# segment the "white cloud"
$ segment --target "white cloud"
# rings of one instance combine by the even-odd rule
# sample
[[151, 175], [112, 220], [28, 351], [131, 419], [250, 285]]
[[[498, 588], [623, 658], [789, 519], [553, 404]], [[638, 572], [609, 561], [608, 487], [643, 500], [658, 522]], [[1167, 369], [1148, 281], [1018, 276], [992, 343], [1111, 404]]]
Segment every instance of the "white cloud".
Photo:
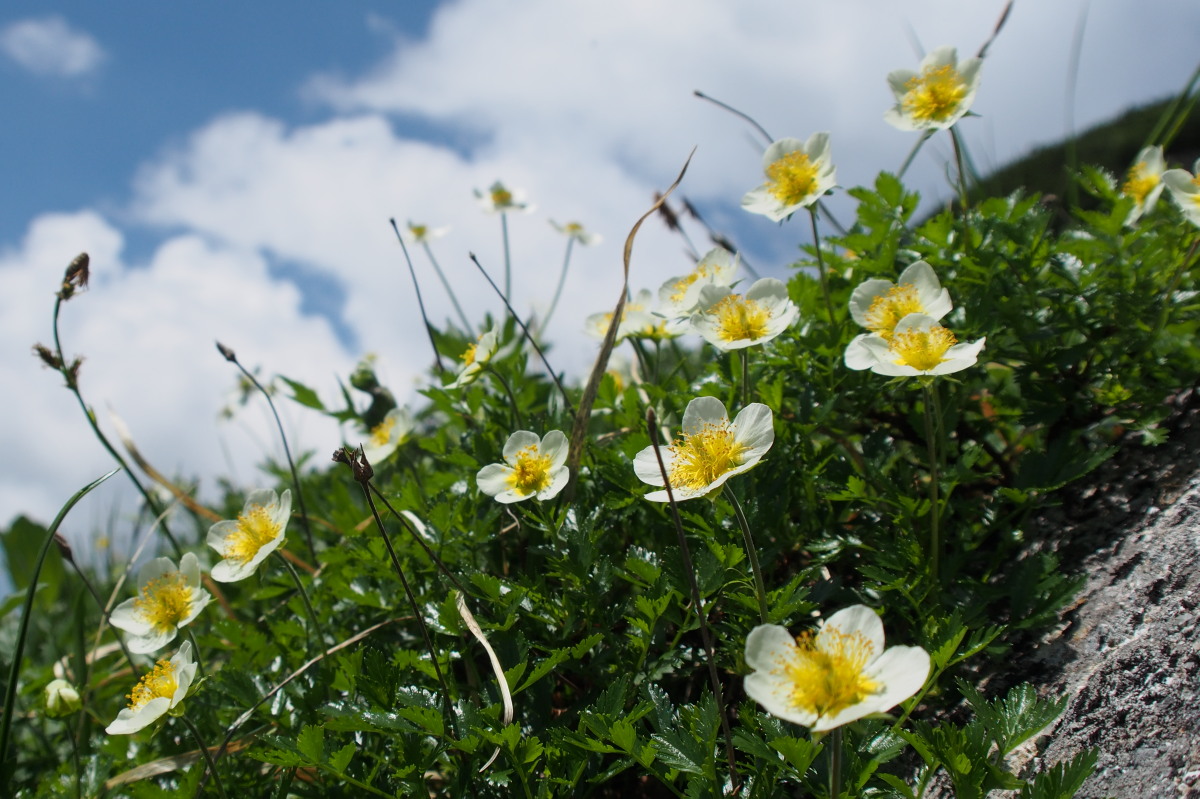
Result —
[[0, 30], [0, 51], [22, 67], [36, 74], [59, 77], [77, 77], [93, 71], [104, 61], [105, 54], [98, 42], [85, 32], [74, 29], [59, 15], [17, 21]]

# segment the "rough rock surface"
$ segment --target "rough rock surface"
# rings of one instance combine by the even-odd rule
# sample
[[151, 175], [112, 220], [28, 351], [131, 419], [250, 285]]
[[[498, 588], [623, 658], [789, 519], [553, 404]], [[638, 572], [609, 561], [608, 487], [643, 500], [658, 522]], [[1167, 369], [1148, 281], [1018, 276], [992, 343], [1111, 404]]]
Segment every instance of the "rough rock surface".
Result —
[[1071, 696], [1066, 711], [1029, 752], [1025, 772], [1033, 773], [1091, 747], [1100, 750], [1095, 771], [1077, 795], [1082, 798], [1125, 797], [1200, 799], [1200, 392], [1188, 390], [1175, 397], [1167, 444], [1129, 449], [1084, 480], [1088, 487], [1069, 489], [1062, 505], [1044, 514], [1039, 525], [1044, 545], [1057, 550], [1065, 567], [1087, 574], [1087, 583], [1054, 632], [1044, 638], [1021, 673], [999, 676], [1001, 682], [1030, 681], [1048, 696]]

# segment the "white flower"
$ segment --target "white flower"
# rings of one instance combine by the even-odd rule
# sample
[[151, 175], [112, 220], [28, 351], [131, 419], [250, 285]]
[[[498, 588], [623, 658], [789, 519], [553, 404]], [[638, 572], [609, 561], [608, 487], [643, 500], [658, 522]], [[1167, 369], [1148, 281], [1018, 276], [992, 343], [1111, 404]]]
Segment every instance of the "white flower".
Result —
[[[774, 439], [773, 416], [769, 407], [758, 402], [746, 405], [731, 424], [723, 403], [717, 397], [694, 398], [685, 409], [682, 427], [683, 437], [660, 450], [675, 501], [681, 501], [705, 496], [718, 490], [731, 477], [753, 468], [771, 447]], [[654, 486], [665, 486], [654, 447], [644, 449], [634, 457], [635, 474], [644, 482]], [[646, 494], [648, 501], [668, 502], [666, 489]]]
[[185, 698], [194, 678], [198, 666], [193, 661], [191, 643], [185, 641], [171, 660], [160, 659], [152, 670], [144, 675], [128, 696], [129, 704], [105, 730], [110, 735], [129, 734], [137, 732], [150, 724], [175, 707]]
[[1170, 191], [1173, 198], [1189, 221], [1200, 227], [1200, 158], [1193, 166], [1196, 176], [1183, 169], [1168, 170], [1162, 174], [1162, 182]]
[[548, 500], [557, 495], [568, 482], [569, 472], [565, 465], [568, 454], [568, 442], [566, 436], [559, 430], [550, 431], [543, 439], [531, 432], [521, 430], [510, 435], [503, 449], [504, 464], [488, 464], [477, 473], [477, 483], [480, 490], [504, 504], [518, 502], [535, 496], [540, 500]]
[[884, 628], [877, 614], [865, 605], [854, 605], [830, 616], [815, 635], [808, 632], [794, 639], [784, 626], [762, 624], [751, 631], [746, 641], [745, 660], [754, 671], [744, 679], [745, 692], [772, 715], [810, 728], [814, 732], [824, 732], [874, 713], [884, 713], [922, 688], [930, 670], [930, 657], [922, 647], [896, 646], [884, 650]]
[[280, 497], [270, 489], [259, 489], [250, 494], [241, 513], [236, 520], [224, 520], [210, 526], [206, 542], [224, 558], [212, 567], [211, 575], [218, 582], [235, 582], [250, 576], [264, 559], [283, 543], [286, 525], [290, 517], [291, 503], [290, 490], [285, 490]]
[[474, 194], [485, 211], [489, 213], [496, 213], [519, 212], [528, 213], [534, 211], [534, 206], [524, 201], [524, 193], [518, 189], [509, 189], [501, 182], [497, 180], [487, 191], [474, 190]]
[[763, 168], [768, 180], [763, 185], [743, 195], [742, 206], [748, 211], [764, 215], [775, 221], [781, 221], [800, 209], [810, 206], [828, 191], [836, 186], [836, 171], [830, 160], [829, 133], [813, 133], [806, 142], [791, 138], [780, 139], [769, 145], [763, 156]]
[[898, 70], [891, 72], [887, 79], [897, 104], [883, 115], [886, 121], [900, 130], [937, 130], [949, 128], [968, 112], [977, 92], [981, 59], [969, 58], [958, 61], [956, 48], [945, 46], [932, 51], [921, 61], [917, 72]]
[[1126, 218], [1125, 224], [1133, 224], [1143, 215], [1152, 211], [1163, 189], [1163, 179], [1165, 168], [1165, 161], [1162, 148], [1158, 146], [1149, 146], [1140, 151], [1121, 188], [1121, 193], [1133, 199], [1134, 206]]
[[701, 289], [707, 285], [712, 285], [729, 287], [734, 283], [740, 257], [721, 247], [716, 247], [704, 255], [693, 271], [686, 275], [669, 279], [659, 288], [659, 312], [668, 319], [690, 316], [699, 306]]
[[179, 629], [193, 621], [211, 600], [210, 594], [200, 587], [200, 571], [197, 557], [191, 552], [184, 554], [177, 569], [169, 557], [161, 557], [148, 562], [140, 569], [138, 577], [138, 596], [127, 600], [113, 609], [110, 619], [111, 625], [132, 634], [127, 640], [128, 649], [134, 653], [147, 653], [157, 651], [175, 639]]
[[498, 344], [498, 329], [494, 326], [479, 336], [476, 342], [468, 346], [460, 357], [463, 364], [455, 380], [448, 384], [446, 388], [458, 388], [469, 384], [475, 381], [483, 367], [495, 354]]
[[592, 246], [598, 244], [602, 241], [602, 237], [598, 234], [590, 233], [578, 222], [571, 222], [561, 225], [553, 220], [549, 220], [550, 224], [557, 230], [580, 244], [584, 246]]
[[436, 239], [442, 237], [448, 233], [451, 228], [447, 227], [431, 228], [422, 224], [415, 224], [411, 220], [407, 222], [406, 229], [402, 234], [407, 241], [417, 244], [424, 244]]
[[77, 690], [71, 683], [64, 679], [56, 678], [46, 685], [44, 692], [44, 699], [46, 715], [51, 718], [61, 718], [73, 714], [82, 708], [82, 701]]
[[391, 455], [407, 437], [413, 428], [413, 419], [407, 408], [397, 407], [388, 412], [382, 421], [368, 432], [366, 440], [362, 442], [363, 453], [370, 464], [379, 464]]
[[974, 342], [958, 343], [953, 333], [927, 314], [915, 313], [906, 316], [896, 325], [890, 339], [876, 334], [863, 334], [852, 340], [845, 351], [844, 360], [847, 367], [856, 370], [870, 369], [878, 374], [890, 376], [944, 375], [963, 370], [975, 364], [986, 340], [982, 338]]
[[[641, 289], [633, 299], [627, 301], [623, 307], [621, 320], [618, 326], [616, 342], [629, 337], [657, 339], [661, 340], [675, 337], [681, 334], [684, 326], [655, 312], [651, 311], [652, 295], [648, 289]], [[601, 312], [589, 315], [585, 320], [584, 329], [589, 336], [603, 340], [612, 322], [613, 312]]]
[[857, 286], [850, 297], [850, 310], [852, 318], [860, 325], [885, 338], [890, 338], [893, 330], [898, 322], [910, 313], [922, 313], [938, 321], [953, 308], [948, 291], [942, 288], [934, 271], [925, 261], [917, 261], [904, 270], [896, 283], [881, 279], [870, 279]]
[[785, 284], [776, 278], [762, 278], [754, 283], [744, 295], [733, 294], [728, 287], [709, 285], [702, 288], [700, 295], [700, 309], [691, 318], [692, 329], [723, 352], [769, 342], [797, 321], [799, 310], [789, 298]]

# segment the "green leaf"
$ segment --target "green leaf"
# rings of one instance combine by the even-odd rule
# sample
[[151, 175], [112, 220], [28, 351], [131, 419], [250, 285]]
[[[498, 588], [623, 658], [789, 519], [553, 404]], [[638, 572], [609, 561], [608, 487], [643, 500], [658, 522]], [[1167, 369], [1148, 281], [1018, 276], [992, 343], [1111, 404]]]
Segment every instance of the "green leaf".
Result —
[[344, 773], [349, 765], [356, 751], [356, 745], [352, 742], [342, 747], [330, 756], [329, 761], [329, 767], [333, 770], [340, 773]]
[[286, 377], [280, 376], [280, 379], [291, 389], [292, 393], [290, 398], [301, 405], [319, 411], [326, 412], [327, 409], [314, 390], [303, 384], [292, 380]]
[[324, 764], [325, 758], [324, 729], [319, 725], [305, 725], [296, 741], [296, 748], [307, 760], [309, 764], [316, 765]]
[[1071, 799], [1081, 787], [1083, 783], [1092, 773], [1097, 762], [1098, 750], [1092, 749], [1079, 753], [1067, 763], [1057, 763], [1022, 788], [1019, 799]]

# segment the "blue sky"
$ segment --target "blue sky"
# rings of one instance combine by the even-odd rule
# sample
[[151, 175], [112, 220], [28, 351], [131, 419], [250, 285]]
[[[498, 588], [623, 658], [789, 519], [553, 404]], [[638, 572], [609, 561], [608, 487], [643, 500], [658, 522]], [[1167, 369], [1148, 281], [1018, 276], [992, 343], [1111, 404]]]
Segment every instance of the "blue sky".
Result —
[[[0, 333], [0, 381], [6, 388], [6, 418], [0, 425], [0, 525], [21, 511], [46, 520], [70, 493], [108, 467], [66, 391], [29, 355], [32, 343], [49, 340], [52, 293], [66, 263], [81, 249], [92, 253], [93, 288], [63, 309], [66, 350], [84, 356], [83, 389], [107, 430], [109, 408], [127, 420], [147, 456], [165, 472], [197, 478], [210, 497], [218, 474], [253, 486], [263, 457], [280, 454], [264, 410], [253, 406], [230, 422], [217, 419], [230, 397], [235, 375], [213, 350], [214, 338], [233, 346], [249, 365], [305, 381], [332, 398], [340, 376], [367, 352], [376, 353], [382, 375], [401, 396], [413, 396], [432, 362], [387, 218], [452, 227], [433, 247], [472, 320], [500, 307], [465, 259], [473, 251], [495, 271], [501, 262], [498, 219], [481, 212], [472, 193], [499, 179], [527, 191], [535, 209], [511, 220], [517, 309], [544, 312], [566, 242], [547, 221], [579, 221], [605, 237], [597, 247], [576, 249], [567, 289], [549, 332], [555, 362], [577, 374], [588, 366], [597, 346], [582, 333], [583, 318], [616, 300], [621, 242], [656, 190], [667, 186], [694, 145], [698, 150], [681, 191], [744, 247], [762, 272], [781, 276], [808, 232], [804, 219], [778, 226], [739, 209], [741, 195], [761, 182], [761, 146], [740, 121], [691, 96], [699, 88], [752, 114], [777, 138], [830, 130], [840, 186], [869, 184], [879, 170], [896, 170], [915, 139], [884, 124], [889, 70], [916, 67], [917, 51], [947, 44], [972, 54], [990, 33], [1003, 3], [951, 1], [800, 3], [793, 0], [457, 0], [450, 2], [101, 3], [10, 0], [0, 10], [0, 99], [9, 110], [0, 137]], [[1069, 107], [1079, 129], [1181, 88], [1195, 66], [1200, 6], [1190, 0], [1063, 0], [1052, 3], [1019, 2], [984, 65], [975, 117], [960, 124], [970, 150], [984, 169], [1065, 134]], [[634, 250], [633, 288], [653, 288], [692, 265], [680, 241], [658, 225], [648, 225]], [[919, 156], [907, 178], [930, 202], [947, 195], [948, 145], [937, 137]], [[297, 449], [329, 451], [341, 433], [325, 421], [290, 406], [285, 415]], [[113, 482], [79, 514], [84, 521], [131, 514], [133, 500]], [[1071, 40], [1085, 7], [1087, 14], [1078, 91], [1066, 95]], [[450, 316], [450, 304], [418, 252], [426, 298], [436, 320]], [[829, 204], [847, 219], [853, 207], [841, 190]]]

